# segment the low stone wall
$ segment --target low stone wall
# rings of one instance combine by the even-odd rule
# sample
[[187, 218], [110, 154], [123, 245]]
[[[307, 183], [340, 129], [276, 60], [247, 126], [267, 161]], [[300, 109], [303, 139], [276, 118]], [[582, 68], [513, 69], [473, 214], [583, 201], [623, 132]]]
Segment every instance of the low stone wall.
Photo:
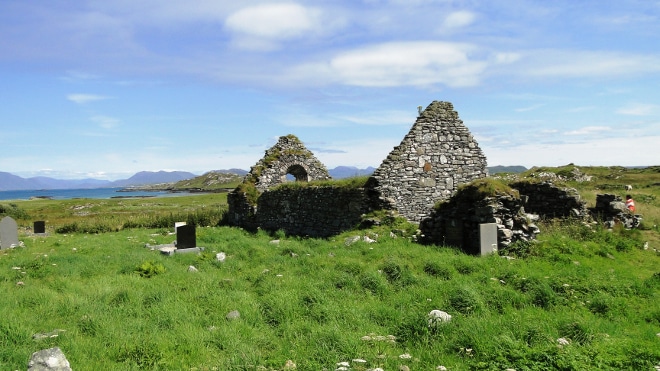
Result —
[[558, 187], [549, 182], [534, 183], [532, 182], [516, 182], [509, 185], [514, 189], [518, 190], [523, 201], [523, 206], [526, 212], [536, 214], [544, 218], [565, 218], [569, 217], [582, 218], [586, 218], [590, 215], [585, 203], [575, 189]]
[[[282, 230], [288, 235], [316, 237], [329, 237], [353, 228], [359, 224], [363, 215], [381, 207], [370, 198], [368, 190], [361, 188], [348, 189], [328, 186], [324, 187], [283, 188], [265, 191], [259, 198], [257, 206], [250, 209], [245, 205], [235, 205], [234, 210], [240, 209], [251, 216], [246, 218], [245, 215], [228, 215], [228, 218], [235, 217], [236, 221], [242, 223], [241, 227], [253, 230], [257, 227], [270, 232]], [[227, 198], [229, 202], [243, 202], [237, 194]]]
[[638, 228], [642, 221], [642, 216], [640, 215], [629, 212], [625, 205], [625, 201], [619, 196], [612, 194], [596, 194], [596, 206], [590, 210], [596, 219], [603, 222], [607, 228], [612, 228], [618, 224], [622, 224], [626, 229]]

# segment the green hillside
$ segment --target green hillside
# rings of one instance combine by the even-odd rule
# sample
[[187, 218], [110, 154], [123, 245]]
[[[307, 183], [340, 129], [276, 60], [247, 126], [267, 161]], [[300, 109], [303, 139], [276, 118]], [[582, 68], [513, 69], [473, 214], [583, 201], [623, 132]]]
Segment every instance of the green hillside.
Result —
[[216, 172], [212, 171], [188, 180], [183, 180], [175, 183], [171, 186], [171, 190], [176, 191], [224, 191], [233, 189], [242, 181], [243, 177], [232, 173]]

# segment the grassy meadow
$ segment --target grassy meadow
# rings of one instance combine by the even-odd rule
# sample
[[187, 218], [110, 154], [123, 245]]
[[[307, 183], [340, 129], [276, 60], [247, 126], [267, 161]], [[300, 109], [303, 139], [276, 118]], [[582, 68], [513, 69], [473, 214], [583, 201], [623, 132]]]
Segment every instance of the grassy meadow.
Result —
[[[329, 239], [309, 239], [259, 232], [254, 234], [219, 224], [227, 202], [224, 194], [137, 199], [83, 200], [38, 200], [0, 203], [19, 222], [22, 247], [0, 251], [0, 370], [24, 370], [32, 352], [56, 346], [62, 349], [74, 370], [517, 370], [653, 370], [660, 362], [660, 244], [658, 226], [660, 219], [660, 178], [657, 172], [622, 174], [617, 178], [606, 178], [613, 170], [580, 168], [598, 175], [592, 182], [566, 183], [577, 188], [588, 202], [595, 203], [595, 193], [623, 193], [621, 184], [634, 184], [632, 193], [645, 220], [640, 230], [607, 229], [574, 221], [544, 220], [537, 243], [519, 244], [497, 255], [481, 257], [467, 255], [452, 247], [419, 245], [411, 237], [389, 233], [402, 225], [383, 225], [366, 230], [354, 230]], [[197, 245], [205, 248], [203, 253], [166, 256], [145, 246], [174, 242], [173, 222], [187, 220], [197, 224]], [[452, 320], [429, 328], [427, 314], [436, 309], [450, 313]], [[33, 220], [47, 220], [47, 237], [30, 233]], [[368, 236], [377, 242], [346, 242], [355, 236]], [[226, 255], [224, 262], [216, 259], [218, 252]], [[241, 314], [238, 318], [227, 317], [234, 310]]]

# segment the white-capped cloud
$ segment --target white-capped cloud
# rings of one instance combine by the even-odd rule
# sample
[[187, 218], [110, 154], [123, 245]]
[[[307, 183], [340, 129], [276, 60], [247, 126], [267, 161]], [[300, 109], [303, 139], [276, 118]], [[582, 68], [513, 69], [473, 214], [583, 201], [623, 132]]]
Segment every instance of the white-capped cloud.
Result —
[[228, 16], [225, 22], [225, 28], [233, 34], [235, 38], [234, 42], [236, 46], [243, 49], [260, 50], [270, 50], [278, 47], [279, 42], [304, 36], [311, 32], [320, 26], [320, 11], [314, 8], [305, 7], [295, 3], [277, 3], [275, 4], [263, 4], [244, 8], [237, 11]]
[[68, 100], [78, 104], [84, 104], [97, 101], [105, 100], [110, 98], [106, 96], [91, 94], [70, 94], [65, 98]]

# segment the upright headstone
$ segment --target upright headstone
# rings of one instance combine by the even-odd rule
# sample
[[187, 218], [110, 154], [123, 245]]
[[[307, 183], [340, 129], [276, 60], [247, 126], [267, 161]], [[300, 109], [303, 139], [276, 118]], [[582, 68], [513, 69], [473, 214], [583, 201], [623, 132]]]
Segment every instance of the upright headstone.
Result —
[[497, 252], [498, 243], [497, 236], [497, 223], [482, 223], [479, 228], [480, 234], [480, 255], [488, 255]]
[[45, 228], [45, 221], [34, 221], [33, 226], [33, 230], [35, 234], [44, 234], [46, 233]]
[[176, 245], [177, 249], [181, 249], [194, 248], [196, 247], [196, 233], [194, 225], [183, 225], [176, 228], [177, 243]]
[[5, 216], [0, 222], [0, 249], [6, 249], [15, 246], [19, 245], [17, 224], [15, 220], [9, 216]]

